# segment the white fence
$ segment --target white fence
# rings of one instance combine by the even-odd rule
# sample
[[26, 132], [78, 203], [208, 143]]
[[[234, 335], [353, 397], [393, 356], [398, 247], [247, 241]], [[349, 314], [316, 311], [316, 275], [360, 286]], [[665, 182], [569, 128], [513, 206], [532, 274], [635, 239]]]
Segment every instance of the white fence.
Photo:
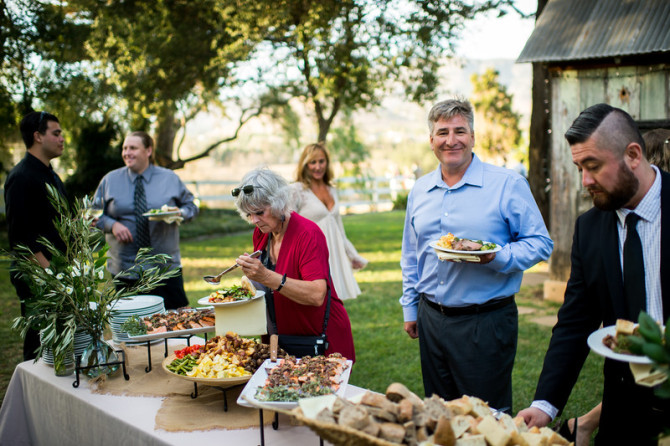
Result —
[[[390, 210], [399, 194], [406, 194], [414, 184], [414, 179], [400, 176], [394, 177], [379, 177], [363, 178], [349, 177], [339, 178], [336, 182], [340, 204], [341, 213], [379, 211]], [[239, 180], [191, 180], [185, 182], [189, 188], [201, 202], [212, 208], [232, 208], [234, 200], [230, 191], [239, 184]]]

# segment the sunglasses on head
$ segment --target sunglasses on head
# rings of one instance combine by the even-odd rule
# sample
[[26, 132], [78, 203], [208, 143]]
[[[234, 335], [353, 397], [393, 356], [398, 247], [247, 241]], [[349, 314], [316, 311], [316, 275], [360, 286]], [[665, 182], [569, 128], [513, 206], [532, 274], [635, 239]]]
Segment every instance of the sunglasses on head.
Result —
[[243, 193], [247, 195], [253, 193], [254, 189], [262, 189], [261, 187], [250, 185], [246, 185], [240, 188], [236, 188], [232, 189], [231, 193], [233, 197], [235, 197], [239, 196], [241, 192], [245, 192]]

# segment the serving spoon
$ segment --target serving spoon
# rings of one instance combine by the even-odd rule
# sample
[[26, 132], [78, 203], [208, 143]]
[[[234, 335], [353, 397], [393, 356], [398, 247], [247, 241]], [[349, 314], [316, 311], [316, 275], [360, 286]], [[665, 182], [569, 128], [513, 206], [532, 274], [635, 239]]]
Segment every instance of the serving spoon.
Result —
[[[240, 266], [236, 262], [234, 265], [226, 269], [217, 275], [216, 276], [208, 275], [204, 276], [203, 278], [206, 282], [214, 285], [219, 284], [222, 276]], [[259, 257], [262, 252], [261, 249], [250, 254], [250, 257], [255, 258]]]

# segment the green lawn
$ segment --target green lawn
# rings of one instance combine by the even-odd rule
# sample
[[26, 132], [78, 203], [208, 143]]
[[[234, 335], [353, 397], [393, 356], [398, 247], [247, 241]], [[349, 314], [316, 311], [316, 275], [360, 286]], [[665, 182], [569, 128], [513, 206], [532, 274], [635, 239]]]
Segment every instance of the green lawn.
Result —
[[[419, 394], [423, 394], [419, 361], [418, 342], [409, 338], [403, 330], [402, 312], [398, 300], [402, 292], [399, 262], [404, 215], [402, 211], [346, 216], [344, 222], [349, 237], [357, 248], [370, 262], [366, 268], [355, 275], [363, 293], [357, 299], [344, 301], [352, 323], [357, 356], [357, 362], [350, 382], [355, 385], [383, 392], [390, 383], [400, 381]], [[182, 242], [182, 254], [187, 294], [192, 305], [213, 289], [200, 278], [206, 274], [216, 273], [231, 265], [241, 252], [251, 252], [251, 231], [248, 225], [233, 214], [216, 214], [215, 219], [205, 212], [202, 229], [197, 221], [184, 226], [184, 232], [193, 236]], [[521, 315], [519, 326], [519, 345], [514, 375], [514, 412], [524, 408], [531, 402], [552, 329], [530, 321], [538, 316], [555, 314], [559, 306], [542, 301], [542, 286], [524, 286], [516, 298], [519, 305], [534, 308], [534, 313]], [[18, 303], [4, 266], [0, 279], [0, 338], [4, 347], [3, 359], [0, 365], [0, 397], [4, 397], [4, 393], [14, 367], [21, 360], [21, 344], [19, 338], [10, 328], [12, 319], [19, 314]], [[564, 416], [572, 416], [584, 413], [601, 400], [602, 360], [591, 355], [566, 408]], [[224, 277], [222, 285], [227, 287], [239, 279], [241, 272], [237, 271]], [[202, 236], [209, 231], [215, 233], [207, 237]]]

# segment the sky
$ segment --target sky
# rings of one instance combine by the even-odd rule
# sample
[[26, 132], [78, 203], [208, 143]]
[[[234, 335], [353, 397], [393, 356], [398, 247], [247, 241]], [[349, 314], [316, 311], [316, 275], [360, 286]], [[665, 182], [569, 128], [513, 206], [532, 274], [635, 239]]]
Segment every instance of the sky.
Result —
[[[534, 18], [522, 19], [515, 12], [511, 12], [501, 18], [497, 18], [495, 13], [478, 18], [467, 25], [457, 46], [457, 55], [469, 59], [494, 59], [499, 58], [516, 59], [521, 52], [534, 27]], [[534, 13], [537, 8], [537, 0], [516, 0], [517, 7], [525, 13]]]

